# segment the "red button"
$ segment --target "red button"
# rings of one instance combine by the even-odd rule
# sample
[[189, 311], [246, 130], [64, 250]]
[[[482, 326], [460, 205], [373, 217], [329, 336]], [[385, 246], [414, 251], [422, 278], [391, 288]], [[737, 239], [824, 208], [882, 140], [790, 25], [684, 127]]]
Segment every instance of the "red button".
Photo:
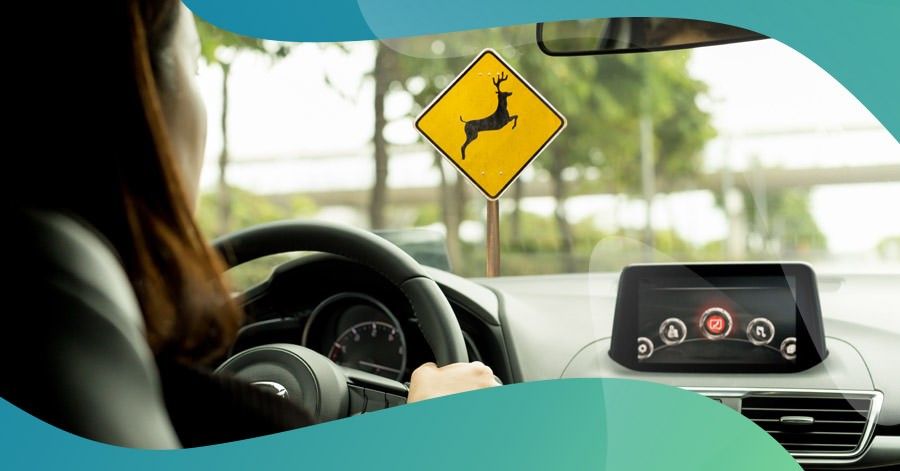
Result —
[[732, 319], [730, 313], [726, 310], [720, 307], [712, 307], [703, 312], [701, 316], [699, 326], [703, 335], [708, 339], [713, 340], [717, 340], [727, 337], [731, 331], [732, 325]]
[[722, 315], [718, 314], [712, 314], [705, 320], [706, 326], [706, 330], [710, 333], [714, 335], [721, 335], [726, 329], [726, 320]]

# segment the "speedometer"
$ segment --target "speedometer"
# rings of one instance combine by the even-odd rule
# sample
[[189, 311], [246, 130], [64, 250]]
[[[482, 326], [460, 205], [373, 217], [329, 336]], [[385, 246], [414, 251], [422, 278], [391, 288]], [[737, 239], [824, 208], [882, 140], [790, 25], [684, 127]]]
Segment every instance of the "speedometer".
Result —
[[406, 366], [406, 343], [402, 332], [393, 325], [389, 323], [378, 321], [368, 321], [353, 325], [340, 334], [330, 348], [328, 356], [335, 363], [375, 374], [392, 379], [401, 380]]

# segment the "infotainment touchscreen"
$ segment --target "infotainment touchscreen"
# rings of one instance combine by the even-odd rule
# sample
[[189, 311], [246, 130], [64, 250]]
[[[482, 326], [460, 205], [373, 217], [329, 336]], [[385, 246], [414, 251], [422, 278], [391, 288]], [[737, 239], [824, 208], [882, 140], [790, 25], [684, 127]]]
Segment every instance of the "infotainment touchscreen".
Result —
[[814, 277], [811, 268], [802, 264], [712, 264], [706, 265], [637, 265], [626, 268], [621, 278], [611, 350], [611, 354], [617, 361], [635, 369], [655, 371], [796, 371], [820, 362], [824, 355], [824, 343]]
[[642, 362], [665, 363], [710, 363], [731, 362], [771, 364], [796, 361], [796, 276], [775, 277], [769, 276], [745, 277], [719, 277], [712, 279], [697, 279], [696, 277], [645, 279], [639, 280], [637, 305], [638, 331], [636, 358]]

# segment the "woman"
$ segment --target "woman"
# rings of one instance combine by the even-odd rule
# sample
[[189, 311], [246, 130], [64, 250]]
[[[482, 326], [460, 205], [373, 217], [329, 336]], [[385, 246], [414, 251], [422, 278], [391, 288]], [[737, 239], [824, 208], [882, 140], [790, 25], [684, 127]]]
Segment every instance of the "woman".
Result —
[[[122, 0], [114, 4], [116, 21], [95, 20], [79, 24], [86, 34], [97, 34], [99, 41], [83, 41], [86, 66], [71, 73], [86, 82], [80, 89], [63, 82], [45, 92], [58, 101], [46, 115], [55, 121], [46, 129], [59, 132], [42, 144], [50, 157], [31, 169], [42, 178], [28, 183], [19, 196], [30, 206], [66, 212], [84, 221], [111, 244], [127, 273], [144, 315], [147, 341], [158, 361], [168, 412], [184, 447], [241, 439], [311, 424], [308, 414], [288, 403], [232, 378], [213, 377], [207, 369], [221, 361], [241, 325], [242, 313], [231, 299], [221, 278], [222, 266], [197, 227], [192, 215], [197, 195], [206, 132], [205, 113], [195, 79], [200, 45], [191, 13], [176, 0]], [[408, 402], [495, 385], [491, 370], [478, 362], [437, 367], [431, 363], [419, 367], [412, 375]]]

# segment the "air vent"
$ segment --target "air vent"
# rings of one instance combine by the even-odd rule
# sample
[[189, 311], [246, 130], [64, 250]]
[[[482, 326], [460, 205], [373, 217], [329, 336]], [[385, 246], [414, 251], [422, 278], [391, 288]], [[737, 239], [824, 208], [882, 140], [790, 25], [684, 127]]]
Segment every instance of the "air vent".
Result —
[[770, 434], [786, 449], [797, 457], [837, 458], [857, 455], [867, 443], [874, 418], [876, 395], [868, 393], [844, 392], [819, 392], [760, 391], [746, 393], [741, 399], [740, 412]]
[[729, 407], [739, 411], [766, 431], [801, 463], [828, 464], [853, 462], [862, 456], [871, 440], [883, 399], [882, 393], [877, 391], [811, 389], [685, 387], [690, 390], [714, 399]]

